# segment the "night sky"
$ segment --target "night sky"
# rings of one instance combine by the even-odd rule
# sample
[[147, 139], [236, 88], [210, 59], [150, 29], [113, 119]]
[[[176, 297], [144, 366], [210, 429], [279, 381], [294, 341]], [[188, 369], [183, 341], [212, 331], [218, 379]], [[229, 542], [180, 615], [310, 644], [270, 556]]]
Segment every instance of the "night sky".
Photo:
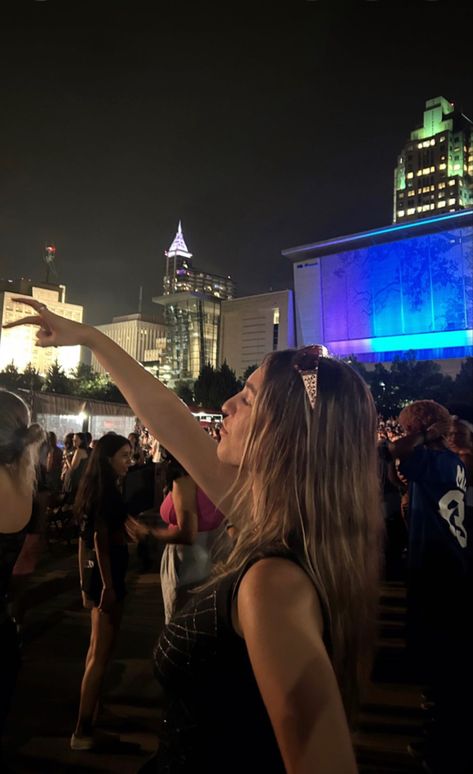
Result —
[[0, 32], [0, 276], [11, 278], [22, 275], [44, 280], [42, 249], [46, 242], [56, 243], [58, 280], [68, 286], [68, 300], [85, 305], [87, 322], [99, 323], [137, 311], [139, 285], [144, 285], [145, 311], [152, 311], [151, 296], [161, 294], [165, 250], [173, 239], [179, 218], [196, 266], [235, 277], [238, 295], [291, 287], [291, 265], [280, 255], [283, 248], [391, 223], [393, 174], [396, 158], [410, 131], [420, 124], [425, 100], [443, 94], [471, 118], [473, 114], [471, 53], [467, 42], [472, 28], [472, 13], [462, 4], [443, 0], [338, 2], [334, 0], [238, 3], [159, 2], [84, 2], [80, 0], [17, 1], [3, 4]]

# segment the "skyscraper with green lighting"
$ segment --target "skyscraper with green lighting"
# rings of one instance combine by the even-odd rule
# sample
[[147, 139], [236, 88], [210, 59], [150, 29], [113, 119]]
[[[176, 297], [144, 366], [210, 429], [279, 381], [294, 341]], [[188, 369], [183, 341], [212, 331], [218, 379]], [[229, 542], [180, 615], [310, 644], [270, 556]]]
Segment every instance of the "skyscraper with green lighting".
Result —
[[410, 136], [399, 156], [394, 176], [393, 222], [401, 223], [473, 207], [473, 122], [460, 112], [455, 109], [454, 105], [443, 97], [437, 97], [426, 101], [422, 126], [411, 132]]

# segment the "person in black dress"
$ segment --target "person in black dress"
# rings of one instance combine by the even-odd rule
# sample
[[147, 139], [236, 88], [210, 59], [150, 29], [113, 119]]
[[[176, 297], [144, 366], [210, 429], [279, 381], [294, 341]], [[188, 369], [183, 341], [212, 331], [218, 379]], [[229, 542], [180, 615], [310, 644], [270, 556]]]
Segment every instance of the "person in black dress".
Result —
[[91, 610], [91, 636], [82, 683], [79, 713], [76, 727], [71, 739], [71, 749], [76, 750], [91, 750], [94, 745], [94, 723], [104, 675], [118, 634], [126, 591], [125, 578], [128, 566], [127, 525], [128, 514], [121, 490], [123, 480], [129, 468], [131, 448], [128, 440], [122, 436], [108, 433], [98, 441], [92, 453], [86, 470], [81, 480], [74, 511], [80, 527], [79, 552], [79, 564], [81, 588], [84, 607]]

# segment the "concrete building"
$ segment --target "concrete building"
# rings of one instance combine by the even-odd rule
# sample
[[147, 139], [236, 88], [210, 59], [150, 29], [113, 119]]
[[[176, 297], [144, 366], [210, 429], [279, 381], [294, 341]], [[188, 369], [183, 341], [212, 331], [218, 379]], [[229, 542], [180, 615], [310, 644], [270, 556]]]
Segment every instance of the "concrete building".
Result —
[[[0, 370], [12, 363], [22, 372], [30, 363], [43, 377], [53, 362], [57, 361], [66, 373], [78, 366], [81, 360], [81, 347], [42, 348], [35, 346], [37, 326], [23, 326], [5, 330], [0, 327]], [[66, 303], [66, 286], [46, 283], [35, 283], [27, 278], [18, 280], [0, 280], [0, 317], [2, 325], [32, 314], [31, 308], [24, 304], [14, 303], [13, 298], [20, 296], [29, 296], [47, 305], [52, 312], [77, 322], [83, 322], [83, 306]]]
[[325, 241], [287, 249], [282, 253], [293, 262], [297, 341], [298, 346], [314, 343], [324, 343], [333, 354], [341, 356], [354, 355], [365, 363], [387, 362], [412, 350], [416, 358], [455, 361], [473, 355], [473, 209], [441, 216], [335, 238]]
[[[136, 360], [155, 375], [158, 375], [160, 361], [166, 345], [166, 329], [164, 323], [156, 317], [149, 317], [139, 313], [130, 315], [114, 317], [111, 323], [94, 326], [114, 341]], [[92, 353], [91, 364], [94, 371], [101, 374], [106, 373], [104, 369]]]
[[473, 122], [455, 109], [453, 104], [442, 97], [437, 97], [426, 102], [422, 126], [411, 132], [410, 136], [399, 156], [394, 176], [394, 191], [393, 222], [404, 222], [430, 217], [434, 215], [466, 209], [473, 206]]
[[268, 352], [295, 346], [295, 337], [293, 295], [292, 290], [282, 290], [223, 301], [221, 305], [221, 324], [219, 359], [220, 364], [225, 360], [236, 373], [237, 377], [241, 377], [249, 366], [259, 365]]

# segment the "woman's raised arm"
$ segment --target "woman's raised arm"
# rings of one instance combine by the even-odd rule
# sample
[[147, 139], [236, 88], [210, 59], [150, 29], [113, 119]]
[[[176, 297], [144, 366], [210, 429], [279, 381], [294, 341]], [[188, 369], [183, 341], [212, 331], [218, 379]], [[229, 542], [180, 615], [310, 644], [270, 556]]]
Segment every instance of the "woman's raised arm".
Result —
[[229, 508], [224, 499], [237, 474], [234, 468], [220, 462], [216, 454], [217, 445], [201, 428], [188, 409], [175, 394], [143, 368], [140, 364], [109, 338], [91, 326], [68, 320], [52, 312], [43, 304], [31, 298], [17, 298], [15, 302], [27, 305], [35, 310], [35, 314], [3, 326], [9, 328], [26, 324], [40, 326], [37, 335], [37, 345], [43, 347], [81, 345], [90, 348], [100, 363], [120, 390], [135, 413], [172, 455], [176, 457], [196, 483], [224, 513]]

